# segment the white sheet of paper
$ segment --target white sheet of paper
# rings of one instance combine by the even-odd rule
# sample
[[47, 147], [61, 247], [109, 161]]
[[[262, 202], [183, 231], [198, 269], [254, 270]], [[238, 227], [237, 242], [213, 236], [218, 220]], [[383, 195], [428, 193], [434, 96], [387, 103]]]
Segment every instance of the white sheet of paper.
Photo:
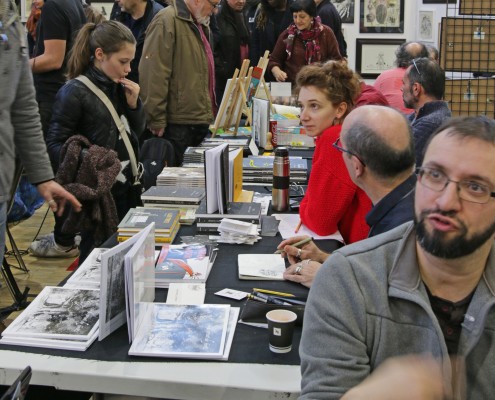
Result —
[[232, 289], [226, 288], [215, 293], [215, 295], [216, 295], [233, 299], [237, 300], [241, 300], [245, 298], [246, 298], [249, 293]]
[[166, 303], [169, 304], [192, 305], [199, 305], [204, 304], [205, 294], [206, 294], [205, 283], [170, 283]]
[[338, 231], [331, 235], [323, 236], [318, 235], [302, 224], [298, 232], [296, 234], [295, 231], [300, 220], [299, 214], [272, 214], [276, 219], [280, 221], [278, 229], [283, 239], [287, 239], [291, 237], [298, 236], [306, 235], [311, 236], [314, 240], [331, 239], [339, 241], [343, 243], [344, 241], [341, 235]]

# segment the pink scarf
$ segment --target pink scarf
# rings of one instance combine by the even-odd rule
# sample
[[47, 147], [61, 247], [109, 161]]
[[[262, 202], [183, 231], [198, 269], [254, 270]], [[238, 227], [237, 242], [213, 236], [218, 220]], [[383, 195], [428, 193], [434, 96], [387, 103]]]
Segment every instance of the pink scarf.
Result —
[[300, 31], [293, 22], [288, 28], [288, 36], [285, 41], [286, 43], [287, 59], [290, 59], [292, 51], [294, 39], [298, 35], [305, 45], [305, 56], [306, 64], [310, 64], [313, 62], [321, 60], [321, 55], [319, 41], [319, 37], [323, 29], [319, 15], [313, 19], [310, 29]]

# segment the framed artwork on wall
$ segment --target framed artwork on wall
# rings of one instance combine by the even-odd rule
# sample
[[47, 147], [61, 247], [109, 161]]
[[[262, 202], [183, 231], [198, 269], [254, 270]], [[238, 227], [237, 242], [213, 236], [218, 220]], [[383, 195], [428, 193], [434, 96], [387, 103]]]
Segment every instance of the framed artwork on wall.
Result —
[[395, 52], [398, 46], [405, 43], [405, 39], [356, 39], [356, 62], [355, 71], [360, 74], [363, 78], [370, 79], [374, 79], [382, 72], [388, 69], [394, 68]]
[[482, 15], [495, 16], [495, 4], [490, 0], [460, 0], [459, 9], [459, 15]]
[[331, 0], [331, 1], [338, 11], [342, 21], [342, 23], [354, 23], [355, 0]]
[[434, 19], [434, 10], [419, 10], [418, 14], [417, 31], [418, 35], [417, 39], [420, 41], [433, 42], [434, 40], [434, 26], [435, 28]]
[[423, 0], [423, 4], [447, 4], [447, 2], [450, 4], [454, 4], [458, 1], [456, 0]]
[[404, 0], [360, 0], [360, 33], [404, 33]]

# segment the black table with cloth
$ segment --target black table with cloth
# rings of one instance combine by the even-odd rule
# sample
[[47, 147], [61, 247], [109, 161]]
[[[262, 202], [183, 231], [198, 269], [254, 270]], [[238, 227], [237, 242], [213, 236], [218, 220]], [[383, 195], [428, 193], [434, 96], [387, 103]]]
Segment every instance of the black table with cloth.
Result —
[[[238, 254], [248, 253], [257, 254], [273, 253], [281, 241], [281, 237], [278, 233], [276, 237], [265, 237], [253, 245], [218, 244], [218, 254], [206, 284], [206, 294], [205, 303], [228, 304], [234, 307], [243, 307], [245, 300], [238, 301], [215, 295], [214, 293], [224, 288], [228, 288], [250, 292], [255, 286], [271, 290], [292, 293], [299, 296], [307, 296], [308, 289], [297, 283], [286, 281], [239, 280], [237, 258]], [[300, 363], [298, 349], [301, 333], [301, 328], [296, 326], [292, 352], [284, 354], [275, 354], [268, 350], [268, 331], [263, 328], [259, 328], [239, 323], [237, 325], [228, 362], [296, 365]], [[33, 353], [108, 361], [156, 361], [156, 358], [131, 356], [127, 354], [130, 346], [128, 341], [127, 326], [124, 325], [101, 342], [97, 341], [87, 350], [83, 352], [5, 345], [0, 345], [0, 349], [8, 349]], [[180, 244], [180, 236], [190, 236], [195, 234], [196, 226], [182, 226], [175, 242]], [[155, 302], [166, 302], [167, 289], [156, 289]], [[112, 236], [102, 247], [111, 247], [117, 244], [116, 237]], [[325, 249], [337, 248], [339, 243], [329, 240], [325, 242]], [[176, 359], [173, 361], [189, 361], [182, 359]]]

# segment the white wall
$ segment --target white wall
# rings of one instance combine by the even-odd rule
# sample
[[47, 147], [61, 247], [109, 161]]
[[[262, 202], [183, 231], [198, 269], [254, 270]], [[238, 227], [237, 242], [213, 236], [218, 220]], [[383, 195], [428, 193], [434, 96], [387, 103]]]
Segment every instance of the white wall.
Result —
[[[356, 39], [368, 39], [372, 38], [377, 39], [404, 39], [407, 41], [418, 39], [417, 29], [418, 23], [418, 14], [419, 10], [433, 10], [435, 22], [433, 28], [433, 42], [427, 42], [435, 45], [438, 49], [438, 25], [441, 21], [442, 17], [446, 16], [447, 12], [446, 4], [422, 4], [422, 0], [404, 0], [404, 33], [389, 34], [377, 33], [359, 33], [360, 0], [356, 0], [354, 13], [355, 19], [353, 24], [343, 24], [344, 35], [348, 46], [348, 58], [349, 66], [354, 69], [356, 65], [355, 63], [356, 57]], [[449, 4], [449, 9], [455, 5]], [[451, 10], [448, 15], [452, 15]]]
[[[348, 46], [348, 56], [349, 66], [354, 69], [356, 57], [356, 38], [406, 39], [406, 41], [418, 39], [417, 31], [418, 21], [418, 14], [419, 10], [433, 10], [435, 21], [433, 28], [433, 35], [434, 41], [430, 42], [438, 48], [438, 25], [441, 21], [441, 18], [447, 15], [446, 4], [422, 4], [422, 0], [404, 0], [405, 5], [404, 16], [404, 33], [393, 34], [359, 33], [360, 0], [355, 0], [354, 20], [354, 24], [343, 24], [344, 35]], [[101, 12], [103, 6], [107, 14], [108, 19], [114, 2], [103, 3], [93, 2], [91, 3], [97, 10]], [[452, 15], [450, 8], [454, 7], [454, 4], [449, 4], [449, 15]]]

